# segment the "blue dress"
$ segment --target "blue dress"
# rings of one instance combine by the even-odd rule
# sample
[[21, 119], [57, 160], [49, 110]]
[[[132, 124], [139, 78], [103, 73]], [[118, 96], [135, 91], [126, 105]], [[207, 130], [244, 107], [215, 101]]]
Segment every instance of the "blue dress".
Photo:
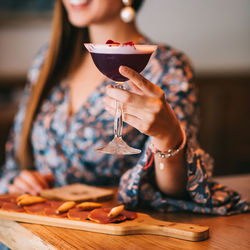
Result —
[[[142, 75], [149, 80], [163, 89], [167, 100], [180, 122], [186, 133], [187, 141], [185, 152], [185, 163], [187, 170], [187, 184], [186, 188], [188, 195], [187, 201], [170, 198], [159, 190], [155, 182], [153, 154], [149, 148], [150, 138], [129, 125], [124, 123], [123, 136], [125, 141], [131, 146], [142, 149], [142, 154], [125, 156], [95, 153], [94, 148], [105, 144], [113, 138], [113, 117], [105, 111], [102, 99], [105, 95], [105, 87], [112, 82], [108, 79], [104, 80], [91, 95], [75, 115], [68, 117], [69, 102], [69, 79], [62, 80], [51, 90], [48, 96], [43, 102], [33, 122], [31, 133], [31, 141], [35, 162], [35, 168], [43, 174], [50, 172], [54, 174], [56, 187], [77, 182], [93, 185], [119, 185], [119, 201], [129, 208], [145, 207], [161, 211], [171, 211], [184, 210], [202, 213], [225, 215], [242, 212], [249, 210], [249, 205], [240, 198], [239, 194], [224, 187], [212, 181], [213, 160], [200, 146], [197, 140], [197, 135], [199, 127], [198, 111], [193, 70], [187, 57], [182, 53], [169, 46], [159, 45], [157, 50], [152, 56]], [[7, 186], [19, 174], [20, 170], [15, 158], [15, 152], [19, 145], [20, 134], [32, 86], [36, 84], [40, 71], [47, 53], [47, 48], [43, 48], [38, 54], [28, 74], [28, 82], [6, 146], [6, 161], [0, 172], [0, 193], [7, 192]]]

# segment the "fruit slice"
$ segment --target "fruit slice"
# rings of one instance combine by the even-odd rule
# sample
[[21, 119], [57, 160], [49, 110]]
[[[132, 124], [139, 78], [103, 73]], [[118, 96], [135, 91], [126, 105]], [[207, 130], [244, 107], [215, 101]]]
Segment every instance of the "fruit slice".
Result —
[[107, 44], [111, 46], [120, 46], [120, 43], [119, 42], [115, 42], [112, 40], [107, 40], [106, 43]]
[[122, 46], [130, 46], [134, 47], [134, 43], [131, 41], [128, 42], [124, 43], [123, 42]]

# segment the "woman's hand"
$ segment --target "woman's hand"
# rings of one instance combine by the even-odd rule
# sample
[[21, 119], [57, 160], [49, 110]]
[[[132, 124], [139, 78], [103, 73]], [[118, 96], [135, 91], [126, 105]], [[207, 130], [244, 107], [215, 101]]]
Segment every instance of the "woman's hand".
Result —
[[10, 184], [8, 188], [9, 193], [28, 193], [32, 195], [36, 195], [43, 189], [47, 189], [53, 187], [54, 183], [54, 177], [52, 173], [45, 175], [40, 174], [38, 171], [32, 171], [24, 170], [22, 171], [21, 171], [20, 175], [15, 178], [13, 184]]
[[113, 115], [115, 115], [115, 102], [116, 100], [122, 103], [124, 115], [123, 120], [141, 132], [152, 137], [153, 144], [160, 150], [165, 150], [172, 148], [180, 142], [182, 138], [182, 132], [178, 120], [166, 100], [164, 91], [159, 87], [148, 80], [132, 69], [124, 66], [121, 66], [119, 70], [121, 74], [129, 79], [128, 83], [131, 87], [133, 92], [128, 91], [115, 88], [111, 86], [107, 86], [107, 93], [108, 97], [104, 97], [105, 109]]

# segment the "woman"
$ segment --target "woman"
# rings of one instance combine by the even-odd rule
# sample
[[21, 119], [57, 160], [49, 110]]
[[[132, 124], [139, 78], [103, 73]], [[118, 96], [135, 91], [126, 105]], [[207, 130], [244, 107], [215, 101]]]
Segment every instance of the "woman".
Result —
[[[120, 13], [130, 1], [110, 0], [57, 0], [55, 8], [51, 44], [40, 51], [29, 73], [29, 81], [15, 121], [14, 127], [6, 147], [7, 159], [1, 175], [0, 192], [29, 193], [34, 194], [53, 185], [58, 186], [79, 182], [94, 185], [119, 185], [119, 200], [128, 207], [145, 206], [164, 211], [183, 210], [219, 214], [227, 214], [247, 210], [248, 205], [240, 200], [238, 194], [226, 190], [215, 184], [208, 181], [212, 170], [212, 160], [199, 146], [196, 139], [198, 126], [196, 98], [193, 83], [193, 71], [185, 55], [167, 46], [159, 46], [143, 73], [139, 74], [127, 67], [120, 67], [120, 73], [129, 79], [127, 90], [111, 88], [111, 81], [103, 76], [94, 65], [90, 56], [83, 47], [83, 42], [102, 43], [109, 39], [121, 42], [152, 43], [138, 31], [134, 21], [128, 23], [121, 20]], [[124, 138], [129, 145], [142, 149], [142, 154], [126, 156], [101, 154], [95, 152], [94, 148], [109, 141], [113, 134], [113, 118], [115, 107], [115, 100], [119, 100], [123, 105], [124, 113]], [[142, 2], [141, 0], [134, 0], [132, 7], [138, 10]]]

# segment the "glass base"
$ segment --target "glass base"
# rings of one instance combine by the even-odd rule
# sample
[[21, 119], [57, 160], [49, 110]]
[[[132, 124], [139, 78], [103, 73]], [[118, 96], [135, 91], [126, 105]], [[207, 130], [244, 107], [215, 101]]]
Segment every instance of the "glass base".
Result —
[[133, 148], [127, 145], [126, 142], [123, 141], [122, 138], [118, 137], [114, 137], [114, 139], [106, 145], [102, 147], [98, 148], [95, 149], [96, 152], [104, 153], [109, 154], [128, 155], [137, 154], [141, 153], [141, 150]]

